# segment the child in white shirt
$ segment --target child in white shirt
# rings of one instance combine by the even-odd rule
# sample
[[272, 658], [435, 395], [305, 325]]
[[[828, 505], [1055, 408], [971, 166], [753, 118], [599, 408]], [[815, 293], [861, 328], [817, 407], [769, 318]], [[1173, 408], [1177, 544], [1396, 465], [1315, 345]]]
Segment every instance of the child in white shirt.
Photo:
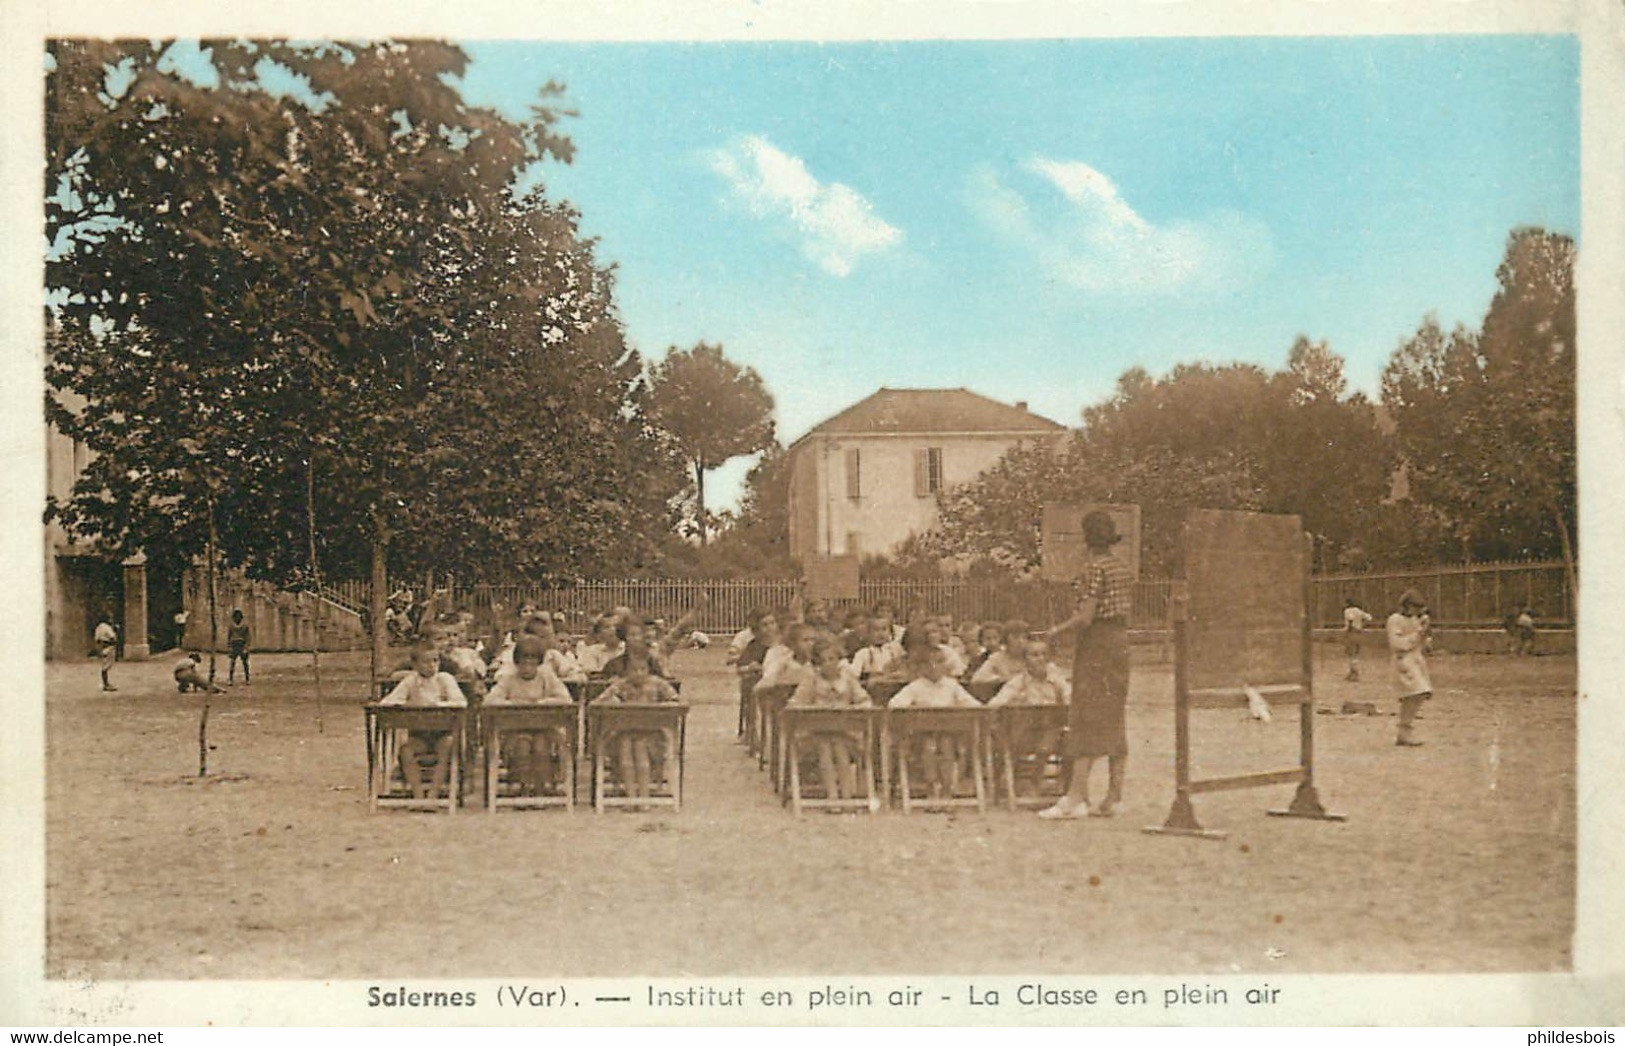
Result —
[[[401, 680], [381, 702], [386, 705], [466, 707], [467, 702], [457, 681], [451, 674], [439, 670], [439, 651], [435, 643], [421, 640], [411, 650], [412, 671]], [[399, 753], [399, 763], [403, 779], [415, 798], [422, 799], [444, 792], [448, 781], [452, 739], [452, 732], [443, 730], [411, 730]], [[432, 752], [434, 759], [433, 780], [426, 793], [419, 762], [421, 756]]]
[[[829, 636], [821, 636], [813, 643], [811, 656], [814, 674], [799, 684], [789, 703], [796, 706], [811, 707], [870, 707], [871, 698], [841, 658], [842, 650], [839, 641]], [[845, 733], [823, 731], [812, 734], [812, 739], [816, 744], [820, 776], [826, 798], [851, 798], [857, 794], [857, 768], [861, 755], [858, 750], [859, 740]]]
[[877, 618], [871, 621], [869, 643], [852, 656], [850, 667], [861, 682], [897, 674], [903, 666], [904, 656], [901, 644], [893, 638], [891, 626], [883, 619]]
[[[675, 740], [668, 731], [628, 730], [619, 733], [616, 773], [627, 797], [646, 798], [650, 796], [655, 775], [654, 767], [662, 761], [664, 750], [675, 748]], [[594, 700], [595, 704], [636, 704], [675, 703], [680, 699], [668, 681], [650, 672], [648, 650], [636, 645], [627, 647], [624, 673]]]
[[786, 630], [783, 643], [768, 650], [763, 662], [763, 674], [753, 689], [759, 693], [769, 688], [786, 686], [795, 687], [813, 677], [812, 653], [817, 633], [807, 624], [796, 622]]
[[[989, 702], [988, 707], [1024, 707], [1071, 704], [1071, 684], [1065, 673], [1051, 661], [1049, 645], [1043, 640], [1029, 639], [1024, 647], [1024, 670], [1005, 683]], [[1012, 753], [1017, 757], [1035, 756], [1045, 759], [1059, 750], [1061, 728], [1033, 731], [1024, 726], [1012, 730], [1010, 740]]]
[[[902, 688], [887, 704], [891, 709], [917, 708], [981, 707], [980, 703], [955, 679], [947, 674], [947, 658], [942, 648], [934, 646], [921, 647], [916, 664], [917, 678]], [[924, 778], [932, 799], [943, 799], [945, 786], [949, 795], [958, 791], [960, 754], [958, 737], [951, 733], [924, 731], [914, 735], [919, 739], [916, 754], [924, 768]]]
[[1003, 646], [990, 655], [972, 675], [972, 683], [997, 682], [1004, 683], [1024, 671], [1023, 646], [1028, 634], [1027, 623], [1012, 619], [1001, 627]]
[[[569, 765], [566, 756], [569, 738], [561, 728], [552, 730], [512, 732], [504, 735], [502, 756], [525, 795], [539, 795], [545, 787], [556, 785], [567, 791], [569, 782], [562, 779], [562, 773]], [[489, 705], [516, 704], [571, 704], [571, 697], [563, 682], [544, 662], [548, 651], [543, 640], [533, 635], [523, 635], [515, 643], [512, 671], [498, 679], [484, 701]]]

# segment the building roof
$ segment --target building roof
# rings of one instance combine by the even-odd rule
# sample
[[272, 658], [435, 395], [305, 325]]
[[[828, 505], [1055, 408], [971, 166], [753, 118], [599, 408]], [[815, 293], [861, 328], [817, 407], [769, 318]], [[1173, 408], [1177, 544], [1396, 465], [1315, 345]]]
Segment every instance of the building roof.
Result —
[[1064, 430], [1064, 426], [1027, 410], [1024, 402], [1013, 405], [1000, 402], [962, 388], [940, 389], [882, 389], [812, 428], [801, 439], [817, 434], [970, 433], [1023, 433], [1044, 434]]

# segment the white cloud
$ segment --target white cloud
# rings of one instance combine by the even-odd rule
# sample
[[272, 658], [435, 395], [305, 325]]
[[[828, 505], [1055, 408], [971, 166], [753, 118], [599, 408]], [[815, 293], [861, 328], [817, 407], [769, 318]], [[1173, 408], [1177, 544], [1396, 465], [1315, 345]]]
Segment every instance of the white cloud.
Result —
[[903, 232], [877, 216], [868, 200], [845, 184], [820, 182], [799, 158], [786, 153], [759, 136], [747, 136], [711, 154], [712, 166], [757, 217], [784, 222], [795, 232], [805, 255], [826, 272], [837, 277], [847, 277], [863, 256], [888, 250], [903, 241]]
[[995, 232], [1032, 253], [1049, 278], [1090, 292], [1130, 295], [1165, 295], [1183, 292], [1211, 293], [1243, 286], [1270, 266], [1274, 253], [1269, 232], [1260, 222], [1229, 211], [1155, 224], [1136, 212], [1106, 175], [1084, 163], [1033, 157], [1021, 166], [1021, 175], [1041, 183], [1036, 193], [1022, 194], [989, 168], [976, 171], [970, 179], [971, 203]]

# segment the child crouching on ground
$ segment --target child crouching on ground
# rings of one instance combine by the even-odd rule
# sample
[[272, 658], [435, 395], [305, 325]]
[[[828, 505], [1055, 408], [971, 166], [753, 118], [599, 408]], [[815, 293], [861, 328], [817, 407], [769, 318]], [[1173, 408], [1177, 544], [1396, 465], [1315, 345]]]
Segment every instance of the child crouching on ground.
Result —
[[[955, 679], [947, 674], [947, 654], [942, 648], [934, 645], [921, 645], [912, 652], [917, 677], [901, 689], [888, 703], [889, 709], [916, 708], [981, 707], [980, 703]], [[915, 753], [922, 764], [925, 781], [932, 800], [958, 793], [960, 750], [957, 736], [951, 733], [925, 731], [917, 734], [918, 747]]]
[[[838, 638], [827, 636], [819, 636], [812, 644], [811, 655], [814, 674], [800, 683], [788, 704], [800, 707], [869, 707], [872, 700], [842, 659], [842, 646]], [[821, 731], [811, 735], [816, 747], [821, 781], [826, 798], [851, 798], [857, 795], [857, 769], [861, 756], [858, 750], [859, 740], [845, 733]]]
[[178, 691], [184, 693], [191, 690], [219, 693], [225, 692], [222, 687], [210, 683], [200, 670], [201, 655], [193, 651], [176, 663], [173, 673]]
[[[467, 702], [455, 678], [450, 673], [439, 671], [440, 651], [434, 642], [420, 640], [411, 649], [412, 669], [383, 700], [382, 704], [418, 707], [445, 706], [466, 708]], [[453, 733], [443, 730], [411, 730], [401, 748], [399, 758], [402, 777], [416, 799], [439, 797], [445, 790], [448, 782]], [[432, 753], [434, 760], [432, 791], [425, 791], [419, 759]]]
[[[569, 738], [561, 728], [551, 730], [514, 732], [503, 736], [503, 759], [511, 769], [522, 794], [535, 796], [552, 786], [568, 793], [569, 782], [563, 776], [570, 764], [568, 757]], [[499, 679], [486, 698], [485, 704], [571, 704], [571, 698], [564, 684], [544, 662], [548, 651], [543, 640], [533, 635], [523, 635], [516, 641], [513, 653], [513, 671]]]
[[[652, 793], [652, 784], [661, 777], [653, 768], [662, 762], [666, 750], [675, 748], [675, 740], [667, 731], [645, 730], [627, 730], [619, 733], [615, 772], [626, 796], [647, 799]], [[680, 699], [668, 681], [651, 673], [648, 649], [638, 646], [628, 646], [624, 674], [619, 677], [594, 700], [594, 704], [642, 704], [675, 703]]]

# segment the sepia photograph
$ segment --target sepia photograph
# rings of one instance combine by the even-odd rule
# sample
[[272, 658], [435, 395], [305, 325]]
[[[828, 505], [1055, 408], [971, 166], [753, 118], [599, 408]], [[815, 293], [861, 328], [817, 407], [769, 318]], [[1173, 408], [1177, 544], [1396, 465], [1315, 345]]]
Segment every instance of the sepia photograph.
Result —
[[[41, 722], [40, 754], [7, 767], [9, 807], [39, 833], [38, 955], [7, 958], [11, 978], [67, 986], [345, 983], [336, 1021], [636, 1022], [785, 1023], [946, 1020], [1145, 1023], [1263, 1020], [1281, 987], [1339, 975], [1489, 975], [1567, 984], [1598, 972], [1576, 955], [1585, 865], [1580, 595], [1595, 549], [1582, 539], [1580, 359], [1609, 349], [1582, 338], [1582, 4], [1479, 30], [1256, 34], [1159, 20], [1156, 32], [1000, 31], [983, 11], [966, 32], [765, 30], [665, 23], [649, 34], [527, 23], [508, 32], [294, 29], [110, 31], [43, 13], [34, 57], [43, 155], [21, 190], [37, 219], [15, 239], [35, 282], [20, 321], [38, 333], [8, 425], [44, 457], [9, 571], [39, 577], [40, 692], [10, 695]], [[1618, 980], [1582, 1005], [1492, 1012], [1619, 1021]], [[1476, 1023], [1467, 1004], [1399, 1009], [1414, 1023]], [[780, 1012], [745, 980], [785, 978]], [[16, 1023], [70, 1020], [59, 1000]], [[77, 1023], [131, 1020], [90, 1004]]]

